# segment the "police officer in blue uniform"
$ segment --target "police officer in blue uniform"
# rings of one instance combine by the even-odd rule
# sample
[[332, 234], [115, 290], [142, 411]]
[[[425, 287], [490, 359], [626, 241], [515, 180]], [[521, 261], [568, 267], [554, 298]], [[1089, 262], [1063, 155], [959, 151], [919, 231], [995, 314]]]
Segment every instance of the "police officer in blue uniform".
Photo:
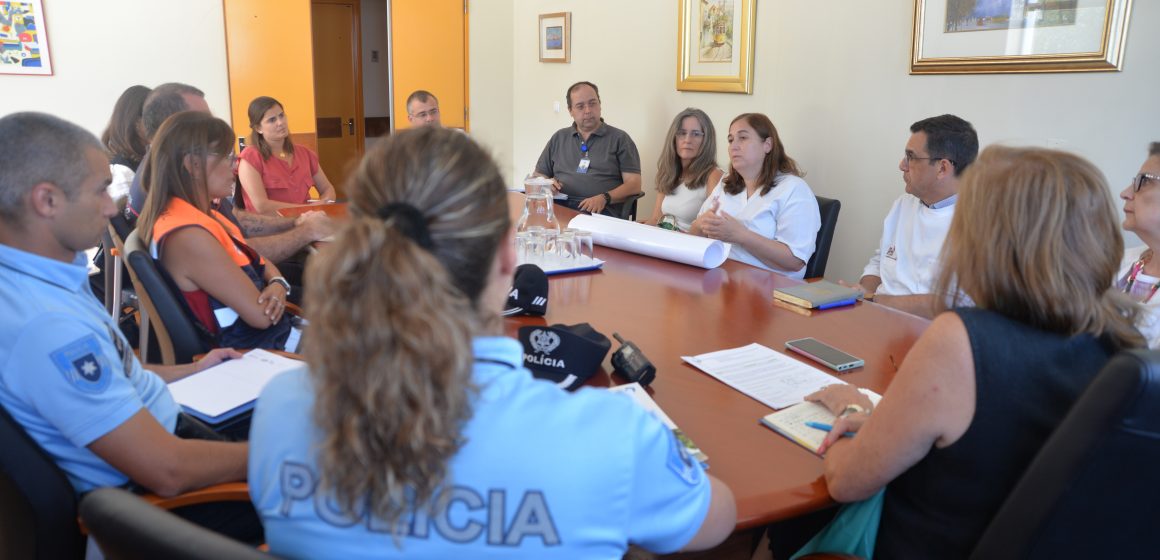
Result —
[[237, 355], [233, 350], [215, 350], [196, 364], [143, 369], [117, 327], [89, 289], [84, 250], [94, 246], [117, 208], [105, 190], [111, 179], [107, 156], [97, 138], [78, 126], [44, 113], [17, 113], [0, 118], [0, 307], [6, 315], [0, 326], [0, 403], [57, 462], [78, 492], [133, 483], [165, 496], [222, 482], [245, 479], [247, 444], [183, 439], [174, 436], [180, 412], [165, 384]]
[[471, 139], [451, 131], [427, 127], [394, 134], [368, 152], [352, 184], [348, 222], [308, 273], [306, 304], [312, 308], [311, 334], [304, 340], [310, 368], [272, 380], [259, 398], [251, 433], [250, 487], [273, 553], [305, 557], [378, 558], [621, 558], [630, 543], [661, 553], [714, 547], [732, 532], [736, 521], [735, 502], [727, 486], [708, 474], [664, 425], [625, 396], [591, 388], [569, 394], [547, 381], [535, 380], [524, 366], [521, 343], [504, 337], [501, 316], [516, 263], [503, 179], [489, 157]]

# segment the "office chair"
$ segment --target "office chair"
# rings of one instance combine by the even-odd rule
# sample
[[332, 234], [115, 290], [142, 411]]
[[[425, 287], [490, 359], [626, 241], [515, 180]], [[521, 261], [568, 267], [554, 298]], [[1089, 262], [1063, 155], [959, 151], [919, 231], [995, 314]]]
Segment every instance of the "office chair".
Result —
[[53, 460], [4, 409], [0, 407], [0, 471], [0, 558], [33, 558], [37, 559], [80, 558], [84, 556], [85, 540], [78, 530], [76, 494], [70, 482]]
[[1154, 481], [1160, 457], [1160, 351], [1137, 350], [1120, 353], [1107, 364], [1045, 443], [987, 528], [973, 552], [972, 559], [1036, 558], [1139, 558], [1156, 556], [1160, 547], [1156, 504], [1160, 502], [1160, 486]]
[[[1116, 355], [1091, 383], [1039, 451], [987, 527], [969, 558], [976, 560], [1080, 558], [1153, 558], [1160, 548], [1155, 505], [1160, 501], [1160, 486], [1153, 481], [1160, 458], [1160, 351], [1132, 350]], [[816, 554], [803, 557], [812, 560], [846, 558], [838, 555]]]
[[204, 560], [215, 559], [238, 560], [268, 560], [275, 557], [192, 523], [161, 509], [121, 488], [100, 488], [88, 494], [80, 503], [80, 518], [108, 560], [143, 560], [161, 558], [172, 560]]
[[821, 218], [821, 226], [817, 234], [814, 253], [806, 264], [804, 275], [806, 279], [823, 277], [824, 275], [841, 205], [839, 200], [816, 196]]
[[[59, 559], [79, 559], [84, 557], [86, 540], [78, 523], [78, 499], [74, 487], [52, 458], [27, 433], [4, 408], [0, 406], [0, 485], [0, 558]], [[169, 498], [147, 495], [138, 498], [158, 507], [168, 509], [221, 501], [249, 501], [248, 484], [239, 482], [215, 485]]]
[[640, 198], [644, 196], [644, 192], [639, 192], [617, 204], [621, 205], [620, 211], [618, 217], [625, 220], [633, 220], [637, 214], [637, 204]]
[[[177, 297], [171, 288], [137, 232], [133, 231], [125, 239], [123, 258], [128, 265], [128, 269], [144, 316], [148, 318], [149, 331], [142, 327], [143, 332], [150, 332], [160, 351], [160, 363], [164, 365], [192, 363], [195, 356], [209, 352], [211, 346], [187, 312], [184, 302]], [[147, 352], [152, 341], [141, 344], [141, 361], [147, 363], [157, 363], [157, 357]]]

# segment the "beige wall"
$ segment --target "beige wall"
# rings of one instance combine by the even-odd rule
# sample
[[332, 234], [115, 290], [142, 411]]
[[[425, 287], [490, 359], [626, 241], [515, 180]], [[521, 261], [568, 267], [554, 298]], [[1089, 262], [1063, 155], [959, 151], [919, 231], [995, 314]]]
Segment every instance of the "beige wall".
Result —
[[136, 84], [152, 87], [170, 81], [186, 82], [204, 90], [213, 114], [228, 120], [230, 113], [222, 0], [103, 0], [51, 0], [44, 3], [54, 76], [28, 76], [0, 75], [0, 91], [4, 91], [0, 114], [31, 110], [48, 112], [77, 123], [99, 135], [106, 125], [116, 100], [127, 87]]
[[[513, 168], [513, 138], [516, 128], [513, 121], [515, 82], [513, 67], [513, 47], [521, 39], [513, 38], [513, 4], [507, 1], [484, 1], [476, 0], [469, 3], [469, 114], [472, 137], [490, 150], [505, 178], [510, 180], [518, 175]], [[521, 171], [517, 177], [522, 178], [526, 171]]]
[[[510, 179], [529, 173], [551, 132], [572, 123], [565, 110], [554, 114], [553, 104], [575, 80], [590, 80], [600, 85], [606, 121], [631, 133], [641, 153], [646, 190], [651, 191], [661, 140], [673, 115], [687, 106], [703, 108], [713, 119], [722, 138], [731, 118], [745, 111], [765, 112], [774, 120], [789, 151], [807, 172], [806, 180], [818, 194], [841, 199], [843, 206], [826, 276], [855, 280], [877, 243], [885, 211], [903, 189], [897, 165], [912, 121], [949, 111], [974, 122], [983, 144], [998, 142], [1060, 146], [1091, 158], [1108, 176], [1116, 193], [1138, 169], [1149, 141], [1160, 140], [1160, 35], [1150, 31], [1160, 26], [1160, 2], [1134, 2], [1122, 73], [1022, 75], [917, 76], [908, 75], [913, 5], [911, 0], [850, 1], [762, 0], [758, 5], [754, 95], [679, 92], [675, 90], [677, 8], [674, 0], [589, 0], [579, 3], [556, 0], [514, 0], [508, 22], [506, 2], [473, 2], [471, 36], [473, 136], [490, 145], [502, 159], [510, 139]], [[535, 39], [538, 13], [572, 11], [572, 63], [548, 64], [538, 62]], [[643, 213], [652, 210], [652, 193], [642, 203]], [[719, 141], [720, 162], [726, 164], [724, 142]], [[510, 60], [510, 82], [502, 66]]]

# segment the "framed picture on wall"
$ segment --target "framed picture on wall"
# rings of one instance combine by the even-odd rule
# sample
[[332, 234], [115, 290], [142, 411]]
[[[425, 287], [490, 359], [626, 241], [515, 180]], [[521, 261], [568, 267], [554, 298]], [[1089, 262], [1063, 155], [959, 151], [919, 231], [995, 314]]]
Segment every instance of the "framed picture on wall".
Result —
[[538, 30], [539, 58], [540, 62], [570, 63], [570, 41], [571, 37], [570, 22], [571, 16], [570, 12], [540, 14]]
[[911, 74], [1004, 73], [1114, 71], [1120, 70], [1132, 0], [915, 0]]
[[15, 1], [0, 1], [0, 74], [52, 75], [52, 70], [42, 0], [17, 0]]
[[677, 90], [737, 93], [752, 93], [753, 76], [756, 0], [679, 0]]

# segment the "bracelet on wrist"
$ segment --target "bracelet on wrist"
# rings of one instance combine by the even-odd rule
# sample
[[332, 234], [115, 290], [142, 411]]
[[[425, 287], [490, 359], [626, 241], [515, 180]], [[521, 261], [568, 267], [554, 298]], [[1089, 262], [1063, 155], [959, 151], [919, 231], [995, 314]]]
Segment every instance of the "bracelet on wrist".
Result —
[[603, 192], [602, 195], [605, 201], [605, 204], [608, 205], [612, 203], [612, 199], [611, 195], [607, 192]]
[[285, 290], [287, 296], [289, 296], [291, 292], [291, 288], [289, 282], [285, 278], [281, 276], [276, 277], [272, 278], [268, 281], [267, 285], [272, 284], [278, 284], [282, 286]]

